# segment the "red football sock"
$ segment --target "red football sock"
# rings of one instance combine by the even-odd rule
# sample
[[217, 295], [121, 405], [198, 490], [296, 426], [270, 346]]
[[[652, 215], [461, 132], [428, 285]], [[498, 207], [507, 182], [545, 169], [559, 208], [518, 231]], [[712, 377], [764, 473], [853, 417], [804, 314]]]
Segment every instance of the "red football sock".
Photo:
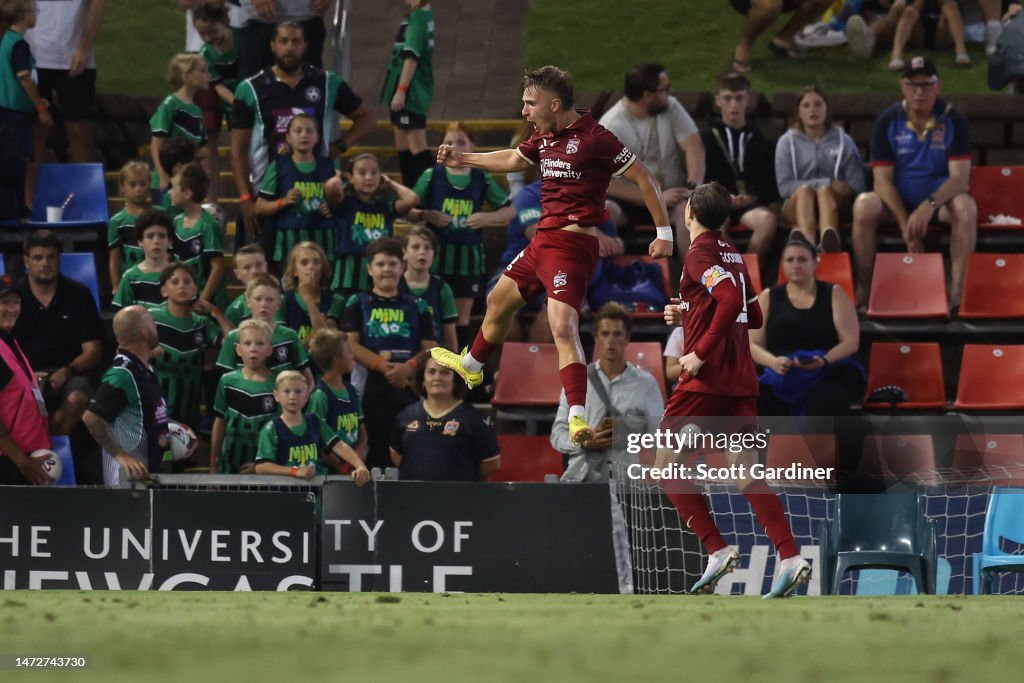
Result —
[[499, 348], [500, 344], [493, 344], [487, 341], [484, 337], [482, 331], [478, 331], [470, 350], [472, 357], [484, 365], [494, 352]]
[[576, 406], [585, 406], [587, 390], [587, 372], [586, 365], [579, 363], [572, 363], [559, 370], [560, 379], [566, 394], [567, 403], [569, 407]]
[[670, 486], [673, 492], [665, 491], [666, 495], [676, 508], [682, 521], [686, 524], [701, 541], [707, 553], [711, 554], [727, 546], [727, 544], [720, 534], [711, 516], [704, 498], [690, 482], [683, 479], [671, 481]]
[[780, 557], [784, 560], [799, 554], [787, 519], [779, 498], [763, 480], [758, 480], [749, 485], [743, 492], [768, 537], [774, 545]]

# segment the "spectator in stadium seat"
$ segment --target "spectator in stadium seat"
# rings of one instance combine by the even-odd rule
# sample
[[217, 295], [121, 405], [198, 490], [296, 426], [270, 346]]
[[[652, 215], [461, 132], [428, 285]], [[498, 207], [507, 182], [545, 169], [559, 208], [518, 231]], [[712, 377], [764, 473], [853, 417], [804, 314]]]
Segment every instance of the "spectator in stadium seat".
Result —
[[[246, 234], [252, 238], [259, 233], [254, 207], [253, 198], [261, 183], [269, 162], [287, 149], [285, 137], [292, 114], [297, 110], [307, 113], [316, 121], [320, 140], [316, 153], [329, 157], [332, 143], [342, 152], [371, 131], [375, 124], [372, 112], [344, 80], [332, 72], [323, 70], [303, 61], [308, 51], [303, 26], [293, 22], [281, 22], [273, 31], [270, 43], [275, 63], [243, 81], [237, 86], [231, 118], [231, 167], [239, 196], [241, 212]], [[333, 111], [353, 120], [353, 127], [335, 141], [336, 125], [333, 120]], [[273, 244], [263, 243], [267, 254], [273, 254]]]
[[804, 87], [798, 99], [795, 125], [782, 136], [776, 145], [775, 170], [780, 195], [784, 200], [782, 218], [812, 243], [818, 242], [823, 252], [839, 252], [842, 245], [838, 230], [841, 216], [849, 218], [854, 198], [866, 189], [863, 163], [856, 144], [842, 128], [832, 125], [827, 98], [818, 85]]
[[[354, 356], [360, 367], [353, 372], [353, 383], [362, 390], [365, 421], [368, 433], [367, 467], [384, 469], [390, 465], [389, 446], [391, 430], [396, 416], [416, 399], [409, 385], [417, 367], [416, 354], [437, 345], [429, 306], [422, 300], [400, 292], [399, 283], [402, 277], [402, 247], [399, 241], [390, 237], [381, 237], [367, 247], [368, 270], [373, 284], [372, 292], [359, 292], [348, 299], [339, 328], [345, 331]], [[365, 377], [365, 389], [358, 386]]]
[[769, 48], [775, 56], [796, 59], [800, 58], [794, 38], [799, 30], [822, 14], [827, 7], [832, 4], [832, 0], [729, 0], [735, 10], [746, 17], [739, 42], [734, 49], [730, 69], [738, 73], [748, 73], [752, 71], [751, 56], [754, 41], [765, 29], [769, 28], [782, 13], [792, 12], [792, 15], [779, 31], [769, 44]]
[[55, 234], [47, 229], [30, 233], [23, 246], [26, 274], [18, 286], [22, 293], [22, 308], [14, 334], [30, 363], [42, 380], [44, 395], [50, 414], [50, 429], [53, 434], [71, 434], [80, 421], [95, 386], [94, 373], [100, 364], [102, 355], [102, 334], [100, 318], [93, 296], [86, 286], [59, 273], [61, 246]]
[[29, 362], [12, 333], [20, 313], [23, 294], [9, 275], [1, 275], [0, 280], [0, 360], [0, 422], [0, 485], [33, 484], [46, 484], [51, 480], [43, 469], [41, 461], [28, 457], [34, 450], [51, 447], [46, 411], [38, 381]]
[[939, 98], [942, 83], [934, 63], [922, 57], [914, 57], [901, 77], [900, 86], [904, 99], [888, 108], [875, 120], [870, 149], [870, 162], [874, 178], [874, 191], [861, 194], [855, 201], [853, 213], [853, 242], [857, 281], [856, 305], [866, 306], [869, 294], [879, 223], [898, 223], [909, 253], [922, 252], [928, 226], [935, 219], [950, 226], [951, 279], [949, 297], [951, 309], [959, 308], [968, 256], [974, 251], [977, 228], [977, 208], [974, 199], [968, 194], [972, 153], [968, 123], [963, 114], [951, 104]]
[[[77, 163], [93, 161], [96, 157], [89, 117], [94, 104], [96, 89], [96, 63], [92, 48], [103, 19], [105, 0], [67, 0], [37, 3], [38, 19], [36, 26], [25, 34], [36, 60], [39, 94], [53, 104], [55, 95], [58, 110], [63, 114], [69, 144], [67, 161]], [[37, 160], [45, 159], [46, 136], [44, 131], [37, 129], [35, 139]]]
[[327, 9], [333, 5], [332, 0], [238, 0], [242, 10], [242, 25], [239, 49], [239, 76], [244, 79], [255, 74], [273, 62], [274, 55], [270, 46], [275, 34], [275, 27], [286, 22], [291, 22], [301, 27], [308, 47], [306, 62], [317, 69], [323, 68], [322, 55], [326, 37], [326, 29], [323, 16]]
[[596, 313], [594, 320], [594, 335], [598, 359], [588, 365], [588, 389], [586, 403], [586, 416], [588, 424], [596, 426], [593, 438], [579, 446], [573, 444], [568, 431], [568, 404], [563, 390], [550, 438], [552, 447], [569, 457], [568, 467], [562, 476], [561, 481], [592, 482], [607, 482], [612, 463], [625, 464], [637, 461], [625, 451], [626, 435], [632, 433], [651, 433], [658, 428], [664, 409], [661, 391], [654, 377], [649, 372], [625, 361], [625, 350], [630, 341], [632, 322], [627, 312], [618, 303], [607, 303]]
[[[764, 136], [753, 117], [748, 117], [747, 111], [751, 98], [751, 85], [746, 77], [738, 73], [730, 73], [719, 77], [715, 99], [720, 114], [701, 135], [705, 147], [706, 161], [705, 180], [718, 182], [728, 190], [731, 196], [733, 208], [729, 223], [746, 227], [752, 231], [747, 251], [763, 257], [770, 248], [776, 232], [778, 220], [775, 206], [778, 194], [774, 171], [775, 143]], [[685, 254], [690, 241], [687, 230], [677, 230], [676, 237], [681, 259]]]
[[760, 376], [761, 392], [758, 401], [758, 413], [762, 415], [790, 415], [843, 416], [849, 414], [849, 405], [864, 396], [865, 376], [862, 368], [852, 357], [859, 349], [859, 325], [853, 304], [842, 288], [836, 285], [816, 280], [815, 274], [818, 258], [814, 245], [794, 230], [783, 252], [783, 266], [786, 282], [761, 291], [758, 300], [766, 322], [760, 328], [749, 330], [751, 354], [755, 362], [767, 370]]
[[[673, 226], [683, 230], [683, 211], [691, 189], [703, 181], [705, 173], [705, 151], [696, 124], [680, 102], [670, 94], [670, 82], [666, 69], [658, 63], [642, 63], [633, 67], [625, 76], [625, 95], [601, 116], [600, 124], [617, 136], [654, 174], [660, 185]], [[619, 176], [610, 181], [608, 194], [620, 207], [631, 223], [649, 225], [654, 221], [646, 209], [638, 186]]]
[[129, 306], [118, 312], [113, 319], [113, 329], [119, 348], [112, 365], [105, 373], [85, 412], [83, 420], [95, 440], [103, 450], [103, 483], [109, 487], [118, 487], [122, 468], [129, 479], [138, 480], [147, 479], [150, 472], [156, 472], [168, 453], [167, 408], [155, 374], [148, 364], [160, 343], [152, 315], [142, 306]]
[[467, 389], [464, 383], [456, 378], [453, 372], [440, 365], [425, 352], [417, 356], [415, 382], [422, 400], [409, 405], [397, 416], [391, 433], [390, 456], [402, 480], [449, 481], [483, 481], [500, 466], [500, 454], [495, 431], [490, 419], [464, 400]]

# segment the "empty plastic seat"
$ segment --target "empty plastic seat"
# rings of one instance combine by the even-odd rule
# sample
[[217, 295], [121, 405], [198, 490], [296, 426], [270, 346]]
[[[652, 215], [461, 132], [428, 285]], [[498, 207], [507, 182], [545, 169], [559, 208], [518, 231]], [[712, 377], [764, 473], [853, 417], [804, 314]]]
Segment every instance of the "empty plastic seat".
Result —
[[552, 448], [548, 436], [504, 435], [498, 435], [498, 443], [501, 456], [500, 468], [489, 476], [488, 480], [496, 482], [543, 482], [546, 475], [550, 474], [560, 476], [563, 471], [563, 455]]
[[992, 571], [1005, 571], [1024, 572], [1024, 555], [1009, 553], [1001, 550], [1001, 540], [1006, 539], [1019, 546], [1024, 545], [1024, 488], [995, 487], [989, 498], [982, 541], [982, 553], [973, 553], [973, 585], [975, 594], [991, 593]]
[[[658, 383], [662, 394], [662, 398], [666, 399], [666, 386], [663, 361], [663, 345], [659, 342], [630, 342], [624, 351], [625, 359], [650, 373]], [[595, 344], [593, 359], [597, 361], [597, 348]]]
[[554, 344], [505, 343], [503, 347], [493, 401], [495, 406], [515, 406], [554, 407], [558, 405], [561, 388], [559, 377], [558, 355]]
[[[826, 282], [832, 283], [841, 287], [852, 301], [854, 300], [854, 287], [851, 262], [849, 254], [845, 252], [825, 253], [819, 254], [819, 261], [816, 272], [816, 279]], [[779, 285], [785, 282], [785, 274], [780, 259], [778, 281]]]
[[907, 401], [895, 405], [900, 409], [944, 409], [946, 404], [940, 347], [938, 343], [900, 343], [876, 342], [871, 346], [864, 408], [891, 408], [891, 403], [873, 403], [866, 400], [874, 391], [882, 387], [893, 385], [901, 387], [907, 395]]
[[[106, 186], [102, 164], [96, 163], [78, 164], [41, 164], [39, 167], [29, 226], [34, 227], [44, 227], [55, 229], [105, 225], [109, 219]], [[47, 207], [63, 206], [66, 201], [62, 222], [52, 224], [47, 222]]]
[[948, 318], [949, 310], [942, 255], [937, 253], [884, 253], [876, 255], [868, 307], [868, 318]]
[[978, 227], [982, 229], [1003, 230], [1017, 230], [1024, 229], [1024, 224], [1000, 223], [993, 222], [992, 218], [1000, 215], [1016, 218], [1024, 223], [1024, 166], [975, 166], [971, 171], [970, 193], [977, 203]]
[[764, 289], [759, 260], [756, 254], [743, 253], [742, 256], [747, 272], [750, 277], [752, 287], [755, 292], [759, 294]]
[[1024, 408], [1024, 345], [975, 345], [969, 344], [964, 346], [956, 399], [953, 407], [959, 410], [1018, 410]]
[[51, 437], [51, 448], [57, 453], [61, 460], [62, 464], [62, 472], [61, 476], [56, 483], [57, 486], [68, 487], [72, 487], [76, 485], [76, 477], [69, 437], [55, 435]]
[[859, 477], [880, 479], [890, 482], [901, 482], [910, 485], [937, 483], [936, 462], [933, 439], [930, 434], [901, 435], [876, 435], [868, 435], [864, 440], [862, 455], [857, 472]]
[[910, 572], [914, 578], [919, 594], [935, 594], [937, 560], [936, 553], [936, 527], [925, 517], [923, 496], [912, 494], [839, 494], [836, 499], [834, 519], [821, 523], [821, 567], [815, 571], [819, 574], [822, 595], [837, 594], [845, 571], [862, 568], [895, 569]]
[[1010, 293], [1024, 293], [1024, 254], [1006, 254], [974, 253], [969, 256], [959, 317], [979, 319], [1004, 318], [1024, 318], [1024, 296]]
[[97, 270], [93, 253], [63, 253], [60, 259], [60, 271], [63, 275], [84, 285], [90, 290], [97, 305], [97, 309], [101, 308]]
[[953, 470], [957, 477], [970, 484], [990, 485], [994, 483], [1010, 486], [1024, 486], [1024, 435], [1019, 434], [962, 434], [957, 436], [954, 449]]

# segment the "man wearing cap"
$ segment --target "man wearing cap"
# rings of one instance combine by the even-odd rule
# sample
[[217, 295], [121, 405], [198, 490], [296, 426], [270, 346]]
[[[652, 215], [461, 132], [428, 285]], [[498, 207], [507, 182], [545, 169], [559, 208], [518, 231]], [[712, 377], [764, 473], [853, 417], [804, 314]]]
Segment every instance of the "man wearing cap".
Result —
[[874, 191], [861, 194], [855, 201], [853, 215], [853, 243], [857, 281], [856, 302], [859, 307], [866, 305], [870, 288], [878, 225], [883, 222], [898, 223], [909, 252], [923, 252], [926, 230], [933, 220], [950, 225], [951, 284], [949, 290], [949, 301], [952, 311], [959, 307], [967, 261], [975, 246], [977, 227], [977, 205], [968, 193], [971, 164], [971, 147], [967, 120], [960, 111], [939, 97], [942, 82], [933, 63], [922, 57], [913, 57], [902, 75], [900, 85], [904, 99], [885, 110], [875, 121], [870, 148], [870, 159], [874, 180]]
[[0, 485], [23, 484], [45, 484], [51, 481], [40, 461], [28, 456], [33, 450], [52, 447], [47, 429], [47, 414], [44, 400], [31, 366], [11, 333], [21, 312], [22, 293], [11, 276], [3, 275], [0, 279]]

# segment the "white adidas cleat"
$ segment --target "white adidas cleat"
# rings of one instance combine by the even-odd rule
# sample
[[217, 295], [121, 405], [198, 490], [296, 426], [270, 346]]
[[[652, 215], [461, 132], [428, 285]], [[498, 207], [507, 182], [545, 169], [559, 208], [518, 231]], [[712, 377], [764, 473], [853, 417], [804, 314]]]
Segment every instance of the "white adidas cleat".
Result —
[[732, 571], [738, 565], [739, 555], [735, 548], [727, 546], [708, 556], [707, 566], [702, 576], [690, 589], [690, 594], [708, 594], [713, 592], [718, 581], [726, 574]]
[[765, 599], [789, 597], [798, 587], [808, 582], [811, 575], [811, 568], [808, 562], [800, 556], [794, 556], [781, 562], [770, 592], [761, 597]]

